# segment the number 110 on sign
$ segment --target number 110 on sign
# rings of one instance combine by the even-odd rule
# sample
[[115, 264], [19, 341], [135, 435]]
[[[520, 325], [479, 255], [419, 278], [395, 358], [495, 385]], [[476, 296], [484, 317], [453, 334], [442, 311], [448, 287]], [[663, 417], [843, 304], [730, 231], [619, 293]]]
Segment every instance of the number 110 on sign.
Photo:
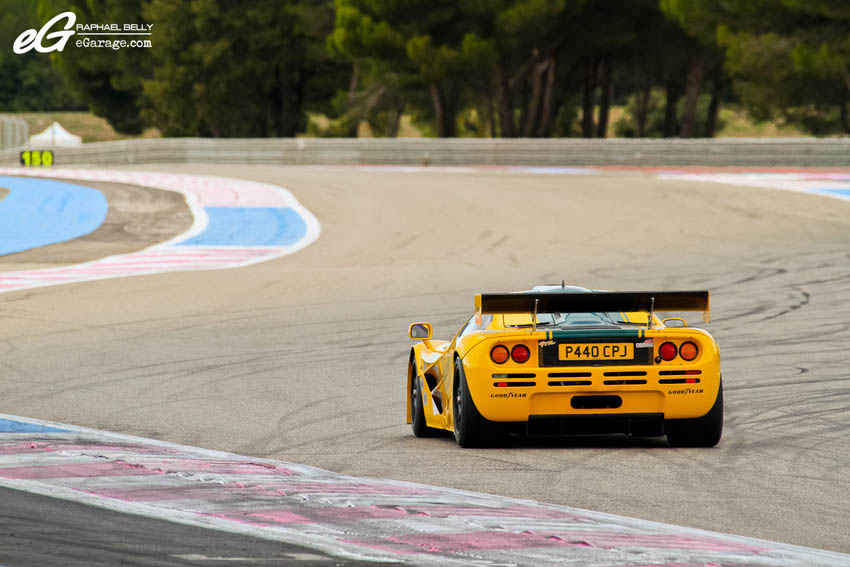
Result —
[[54, 159], [53, 152], [48, 150], [28, 150], [20, 152], [20, 164], [25, 167], [48, 167], [53, 165]]

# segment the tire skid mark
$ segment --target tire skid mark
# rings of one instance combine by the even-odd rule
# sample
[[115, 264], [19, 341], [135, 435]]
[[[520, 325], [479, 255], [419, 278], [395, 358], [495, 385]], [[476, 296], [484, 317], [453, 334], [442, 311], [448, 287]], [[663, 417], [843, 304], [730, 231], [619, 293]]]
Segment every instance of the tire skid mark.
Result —
[[[731, 262], [683, 270], [684, 274], [671, 281], [677, 287], [704, 274], [712, 293], [712, 324], [708, 327], [720, 345], [727, 407], [724, 438], [716, 452], [705, 452], [705, 460], [693, 464], [694, 452], [678, 463], [685, 469], [704, 471], [707, 478], [735, 478], [711, 495], [723, 501], [718, 507], [724, 516], [745, 513], [746, 502], [754, 494], [770, 494], [770, 499], [755, 506], [765, 514], [783, 514], [773, 510], [794, 510], [793, 519], [783, 521], [774, 538], [790, 538], [801, 524], [828, 525], [832, 517], [840, 527], [847, 524], [847, 432], [850, 427], [850, 408], [847, 346], [850, 342], [850, 327], [847, 323], [848, 234], [836, 226], [835, 239], [810, 246], [804, 253], [793, 247], [781, 256], [765, 254], [758, 249]], [[834, 531], [818, 545], [831, 546], [847, 554], [847, 530], [842, 527]], [[619, 278], [637, 281], [646, 275], [636, 268], [619, 269]], [[769, 267], [786, 269], [784, 273], [772, 272], [768, 278], [741, 278], [745, 276]], [[623, 458], [618, 454], [609, 464], [608, 474], [612, 474]], [[662, 452], [659, 457], [676, 464], [677, 456]], [[813, 475], [814, 480], [799, 480], [800, 472]], [[789, 311], [766, 321], [756, 321], [784, 311]], [[806, 303], [803, 308], [789, 309], [794, 305]]]
[[556, 563], [575, 566], [593, 564], [628, 567], [656, 565], [800, 567], [850, 565], [848, 555], [598, 513], [575, 508], [391, 480], [352, 477], [301, 465], [248, 457], [12, 416], [0, 417], [0, 486], [76, 501], [113, 510], [307, 546], [341, 557], [419, 565], [506, 565], [527, 566]]
[[809, 304], [811, 297], [810, 293], [802, 290], [794, 290], [800, 293], [801, 299], [792, 304], [788, 305], [786, 309], [774, 314], [759, 320], [758, 322], [763, 322], [788, 314]]
[[[319, 221], [286, 190], [274, 185], [244, 180], [210, 176], [107, 170], [63, 169], [39, 170], [0, 168], [0, 175], [51, 177], [84, 181], [100, 181], [130, 184], [183, 193], [195, 219], [190, 229], [171, 239], [136, 252], [111, 256], [88, 262], [63, 267], [2, 273], [0, 277], [0, 293], [40, 287], [113, 278], [181, 271], [211, 270], [236, 268], [270, 260], [298, 251], [316, 240], [320, 232]], [[240, 223], [252, 226], [257, 219], [276, 220], [281, 223], [276, 232], [253, 233], [240, 230]], [[299, 222], [304, 225], [296, 227], [291, 222]], [[214, 227], [209, 224], [219, 218]]]
[[[722, 308], [729, 312], [734, 312], [737, 307], [742, 304], [745, 305], [753, 301], [747, 292], [750, 288], [746, 286], [756, 282], [740, 283], [727, 293], [726, 297], [735, 300], [727, 306]], [[668, 557], [661, 559], [651, 559], [634, 555], [629, 559], [637, 563], [625, 563], [631, 565], [706, 565], [705, 557], [701, 560], [687, 561], [683, 563], [679, 560], [675, 560]], [[799, 561], [795, 563], [793, 560], [774, 560], [774, 558], [766, 557], [754, 558], [750, 556], [748, 565], [787, 565], [798, 564], [803, 565], [820, 564], [814, 561]], [[542, 548], [529, 547], [524, 549], [523, 553], [526, 557], [538, 559], [537, 564], [546, 562], [553, 557], [546, 554], [551, 553], [550, 547], [543, 546]], [[787, 280], [800, 273], [800, 270], [790, 270], [791, 274], [782, 274], [776, 278], [780, 280], [770, 287], [771, 294], [777, 294], [782, 291], [786, 290], [789, 286]], [[764, 396], [754, 396], [750, 403], [759, 403], [764, 404], [768, 402], [772, 404], [776, 403], [776, 407], [781, 409], [784, 406], [790, 406], [793, 401], [792, 396], [788, 396], [783, 399], [771, 400], [764, 399]], [[733, 359], [743, 361], [748, 359], [752, 359], [752, 354], [740, 347], [745, 343], [738, 341], [728, 341], [733, 344], [731, 350], [741, 354]], [[798, 447], [792, 447], [792, 443], [785, 443], [784, 440], [800, 442], [799, 435], [793, 436], [783, 435], [779, 440], [784, 451], [787, 448], [792, 450]], [[481, 557], [482, 551], [478, 550], [458, 551], [448, 551], [444, 553], [464, 554], [463, 557], [471, 559]], [[373, 545], [377, 549], [383, 546], [386, 547], [386, 541], [380, 540], [373, 538], [366, 538], [362, 540], [366, 547]], [[411, 550], [409, 545], [405, 551], [398, 551], [401, 547], [400, 543], [394, 547], [398, 553], [414, 556], [422, 552], [416, 549]], [[499, 530], [516, 529], [513, 525], [501, 518], [499, 523], [494, 529]], [[849, 564], [845, 556], [839, 556], [838, 559], [825, 560], [826, 564], [845, 565]], [[796, 341], [801, 340], [793, 337], [800, 337], [798, 333], [793, 333], [784, 334], [780, 332], [776, 336], [784, 337], [784, 340]], [[766, 444], [764, 439], [753, 435], [753, 440], [749, 446], [756, 447], [762, 444]], [[468, 523], [467, 527], [475, 526], [479, 528], [483, 526], [486, 528], [489, 524], [483, 524], [479, 521], [474, 523], [467, 518]], [[270, 499], [276, 498], [275, 491], [259, 492]], [[735, 404], [743, 406], [744, 402], [739, 398], [738, 400], [730, 400]], [[134, 477], [120, 477], [122, 483], [130, 481]], [[274, 526], [274, 521], [264, 521], [263, 525], [268, 526]], [[270, 516], [280, 512], [279, 508], [271, 509]], [[766, 451], [763, 454], [765, 459], [775, 456]], [[221, 503], [227, 499], [222, 497], [217, 504], [218, 508], [225, 505]], [[620, 557], [627, 554], [632, 553], [631, 549], [621, 552]], [[715, 465], [719, 475], [724, 469], [719, 465]], [[729, 278], [730, 282], [735, 274], [734, 270], [730, 270]], [[811, 337], [802, 337], [803, 341], [812, 342]], [[836, 471], [839, 471], [838, 467], [844, 461], [836, 461]], [[716, 560], [711, 563], [720, 564], [725, 564], [725, 561]], [[319, 502], [324, 503], [329, 502], [327, 495], [323, 495], [325, 499]], [[702, 463], [712, 469], [711, 463], [706, 461]], [[382, 502], [376, 506], [387, 506], [391, 504]], [[193, 482], [203, 482], [203, 480], [194, 477]], [[520, 517], [517, 522], [520, 524], [524, 523], [524, 519]], [[370, 519], [373, 523], [380, 520], [378, 517]], [[564, 556], [560, 555], [557, 560], [564, 562]], [[842, 327], [838, 332], [844, 333], [847, 327]], [[807, 448], [801, 443], [799, 447], [801, 451]], [[589, 557], [585, 557], [586, 561], [583, 564], [592, 562]], [[571, 554], [575, 551], [572, 548], [564, 547], [562, 549], [569, 549]], [[216, 481], [210, 480], [210, 486], [214, 486]], [[214, 517], [215, 512], [208, 512], [210, 517]], [[842, 259], [848, 254], [841, 252]], [[359, 507], [355, 505], [351, 508], [360, 508], [362, 513], [362, 506]], [[840, 428], [836, 427], [834, 430], [837, 434]], [[771, 438], [774, 442], [778, 439], [775, 436]], [[128, 504], [136, 504], [131, 499]], [[789, 342], [786, 344], [797, 344], [797, 342]], [[605, 564], [619, 564], [614, 562], [609, 562]], [[759, 282], [763, 285], [771, 282]], [[269, 484], [268, 487], [274, 487], [274, 484]], [[101, 498], [94, 495], [90, 495], [94, 498]], [[397, 534], [389, 537], [400, 537]], [[718, 302], [718, 306], [722, 306], [722, 302]], [[524, 527], [520, 530], [520, 534], [524, 531]], [[830, 264], [819, 263], [821, 266]], [[846, 432], [846, 427], [840, 430]], [[550, 524], [547, 529], [553, 529]], [[532, 564], [529, 559], [526, 564]], [[773, 261], [778, 261], [782, 259], [773, 259]], [[819, 365], [821, 370], [825, 367]], [[764, 480], [764, 484], [770, 481]], [[87, 483], [89, 480], [82, 479]], [[816, 291], [822, 293], [821, 289]], [[806, 406], [801, 409], [808, 409]], [[158, 480], [163, 477], [156, 477]], [[279, 501], [275, 503], [279, 506]], [[238, 512], [236, 517], [240, 517]], [[490, 523], [490, 528], [494, 525]], [[267, 501], [271, 503], [272, 499]], [[336, 533], [341, 530], [335, 530]], [[736, 293], [739, 297], [735, 297]], [[730, 371], [730, 375], [734, 375]], [[400, 498], [397, 494], [396, 498]], [[470, 529], [467, 531], [475, 531]], [[749, 482], [745, 480], [742, 482]]]

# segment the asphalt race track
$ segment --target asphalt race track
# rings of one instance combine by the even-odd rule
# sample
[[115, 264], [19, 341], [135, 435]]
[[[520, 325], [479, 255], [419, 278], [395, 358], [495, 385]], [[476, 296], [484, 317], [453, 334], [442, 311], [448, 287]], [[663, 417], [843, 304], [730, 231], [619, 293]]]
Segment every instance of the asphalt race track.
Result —
[[[410, 481], [542, 501], [644, 519], [850, 553], [850, 357], [850, 202], [815, 195], [723, 184], [658, 178], [653, 172], [608, 171], [586, 175], [534, 174], [505, 171], [403, 171], [390, 168], [295, 168], [248, 166], [170, 167], [173, 172], [229, 176], [287, 187], [321, 222], [321, 237], [295, 254], [236, 269], [159, 274], [16, 291], [0, 294], [0, 412], [313, 466], [347, 474]], [[712, 293], [712, 332], [720, 343], [726, 399], [725, 435], [717, 449], [669, 449], [664, 441], [597, 437], [557, 441], [519, 441], [503, 449], [461, 450], [449, 439], [415, 439], [404, 421], [408, 323], [418, 319], [433, 322], [437, 338], [450, 337], [471, 313], [473, 293], [516, 290], [559, 281], [600, 289], [709, 289]], [[147, 223], [163, 241], [192, 222], [171, 193], [111, 186], [112, 230], [0, 258], [0, 273], [77, 262], [123, 250], [141, 249], [150, 238], [120, 228], [133, 211], [156, 211]]]

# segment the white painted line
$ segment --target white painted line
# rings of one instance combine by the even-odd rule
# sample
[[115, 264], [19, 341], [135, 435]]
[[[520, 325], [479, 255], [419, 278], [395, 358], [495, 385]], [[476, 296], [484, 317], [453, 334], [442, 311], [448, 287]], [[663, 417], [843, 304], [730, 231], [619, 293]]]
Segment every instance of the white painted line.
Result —
[[515, 565], [520, 567], [557, 564], [568, 566], [603, 565], [614, 567], [707, 565], [781, 567], [850, 566], [849, 555], [610, 515], [570, 507], [391, 480], [352, 477], [297, 464], [248, 457], [84, 428], [0, 415], [0, 452], [0, 485], [122, 512], [295, 544], [337, 556], [371, 561], [424, 565]]
[[212, 557], [200, 554], [176, 554], [171, 556], [185, 561], [206, 562], [249, 562], [253, 563], [264, 562], [280, 562], [288, 560], [307, 561], [323, 561], [327, 559], [326, 557], [307, 553], [286, 553], [276, 558], [237, 557]]
[[[192, 227], [171, 239], [136, 252], [111, 256], [84, 263], [56, 268], [0, 273], [0, 293], [40, 287], [121, 277], [158, 274], [166, 272], [238, 268], [275, 259], [301, 250], [316, 240], [322, 231], [318, 220], [287, 189], [269, 184], [222, 177], [110, 170], [60, 169], [41, 170], [31, 169], [0, 168], [0, 174], [136, 184], [183, 194], [194, 218]], [[208, 225], [209, 219], [204, 207], [273, 208], [289, 208], [304, 222], [305, 232], [297, 241], [284, 245], [206, 246], [181, 244], [203, 233]]]
[[[510, 166], [498, 165], [486, 166], [482, 165], [476, 166], [405, 166], [383, 165], [358, 165], [354, 166], [335, 166], [338, 168], [346, 169], [355, 168], [359, 171], [374, 173], [406, 173], [415, 174], [440, 173], [463, 174], [475, 174], [492, 172], [514, 174], [562, 175], [590, 175], [600, 173], [599, 169], [584, 167], [556, 167], [534, 166]], [[322, 166], [326, 169], [333, 166]]]
[[660, 173], [657, 177], [663, 180], [685, 181], [709, 183], [715, 183], [790, 191], [844, 200], [850, 200], [850, 174], [809, 172], [777, 173], [767, 171], [765, 172], [753, 172], [731, 173], [722, 172], [702, 173]]

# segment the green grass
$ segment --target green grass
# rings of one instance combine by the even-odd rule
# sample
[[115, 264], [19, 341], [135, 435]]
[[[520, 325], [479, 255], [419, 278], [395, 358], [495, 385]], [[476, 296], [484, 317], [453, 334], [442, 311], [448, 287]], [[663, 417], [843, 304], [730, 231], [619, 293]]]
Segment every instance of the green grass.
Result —
[[795, 137], [808, 136], [809, 134], [794, 127], [773, 122], [755, 123], [744, 110], [731, 106], [720, 109], [719, 117], [723, 124], [722, 128], [718, 133], [718, 137]]
[[[327, 129], [332, 123], [325, 115], [316, 113], [308, 113], [308, 118], [311, 125], [308, 129], [308, 133], [301, 133], [297, 135], [300, 137], [315, 137], [315, 131], [321, 132]], [[398, 137], [411, 137], [415, 138], [424, 137], [419, 128], [413, 122], [411, 116], [407, 115], [402, 115], [398, 133]], [[364, 120], [359, 123], [358, 128], [358, 137], [363, 138], [370, 138], [375, 137], [368, 122]]]
[[[106, 120], [87, 112], [34, 112], [15, 114], [28, 123], [30, 135], [41, 132], [55, 120], [71, 133], [81, 136], [84, 142], [92, 142], [139, 138], [150, 138], [161, 137], [157, 129], [149, 129], [139, 136], [126, 136], [115, 131]], [[793, 127], [771, 122], [763, 123], [755, 123], [743, 109], [730, 106], [721, 108], [720, 117], [724, 127], [718, 132], [718, 137], [781, 137], [806, 136], [806, 133]], [[422, 133], [411, 121], [411, 117], [404, 115], [398, 136], [403, 137], [421, 137]], [[613, 124], [625, 113], [625, 108], [621, 106], [611, 107], [610, 114], [608, 135], [613, 138]], [[372, 137], [372, 133], [367, 123], [362, 122], [358, 131], [361, 137]], [[317, 115], [311, 115], [311, 119], [321, 128], [327, 126], [327, 118]]]
[[[784, 125], [774, 122], [764, 122], [760, 123], [753, 120], [746, 111], [736, 106], [729, 105], [725, 107], [721, 107], [719, 113], [720, 129], [715, 136], [719, 138], [734, 137], [749, 138], [792, 137], [803, 137], [811, 135], [792, 126]], [[615, 137], [613, 125], [625, 114], [625, 106], [613, 106], [610, 111], [610, 115], [608, 131], [608, 137]]]
[[45, 129], [54, 121], [58, 122], [67, 130], [73, 134], [81, 136], [84, 143], [91, 142], [106, 141], [126, 139], [160, 137], [159, 132], [154, 129], [149, 129], [139, 136], [127, 136], [116, 132], [106, 120], [84, 111], [78, 112], [44, 112], [22, 113], [14, 114], [18, 117], [23, 119], [28, 123], [30, 135], [39, 133]]

